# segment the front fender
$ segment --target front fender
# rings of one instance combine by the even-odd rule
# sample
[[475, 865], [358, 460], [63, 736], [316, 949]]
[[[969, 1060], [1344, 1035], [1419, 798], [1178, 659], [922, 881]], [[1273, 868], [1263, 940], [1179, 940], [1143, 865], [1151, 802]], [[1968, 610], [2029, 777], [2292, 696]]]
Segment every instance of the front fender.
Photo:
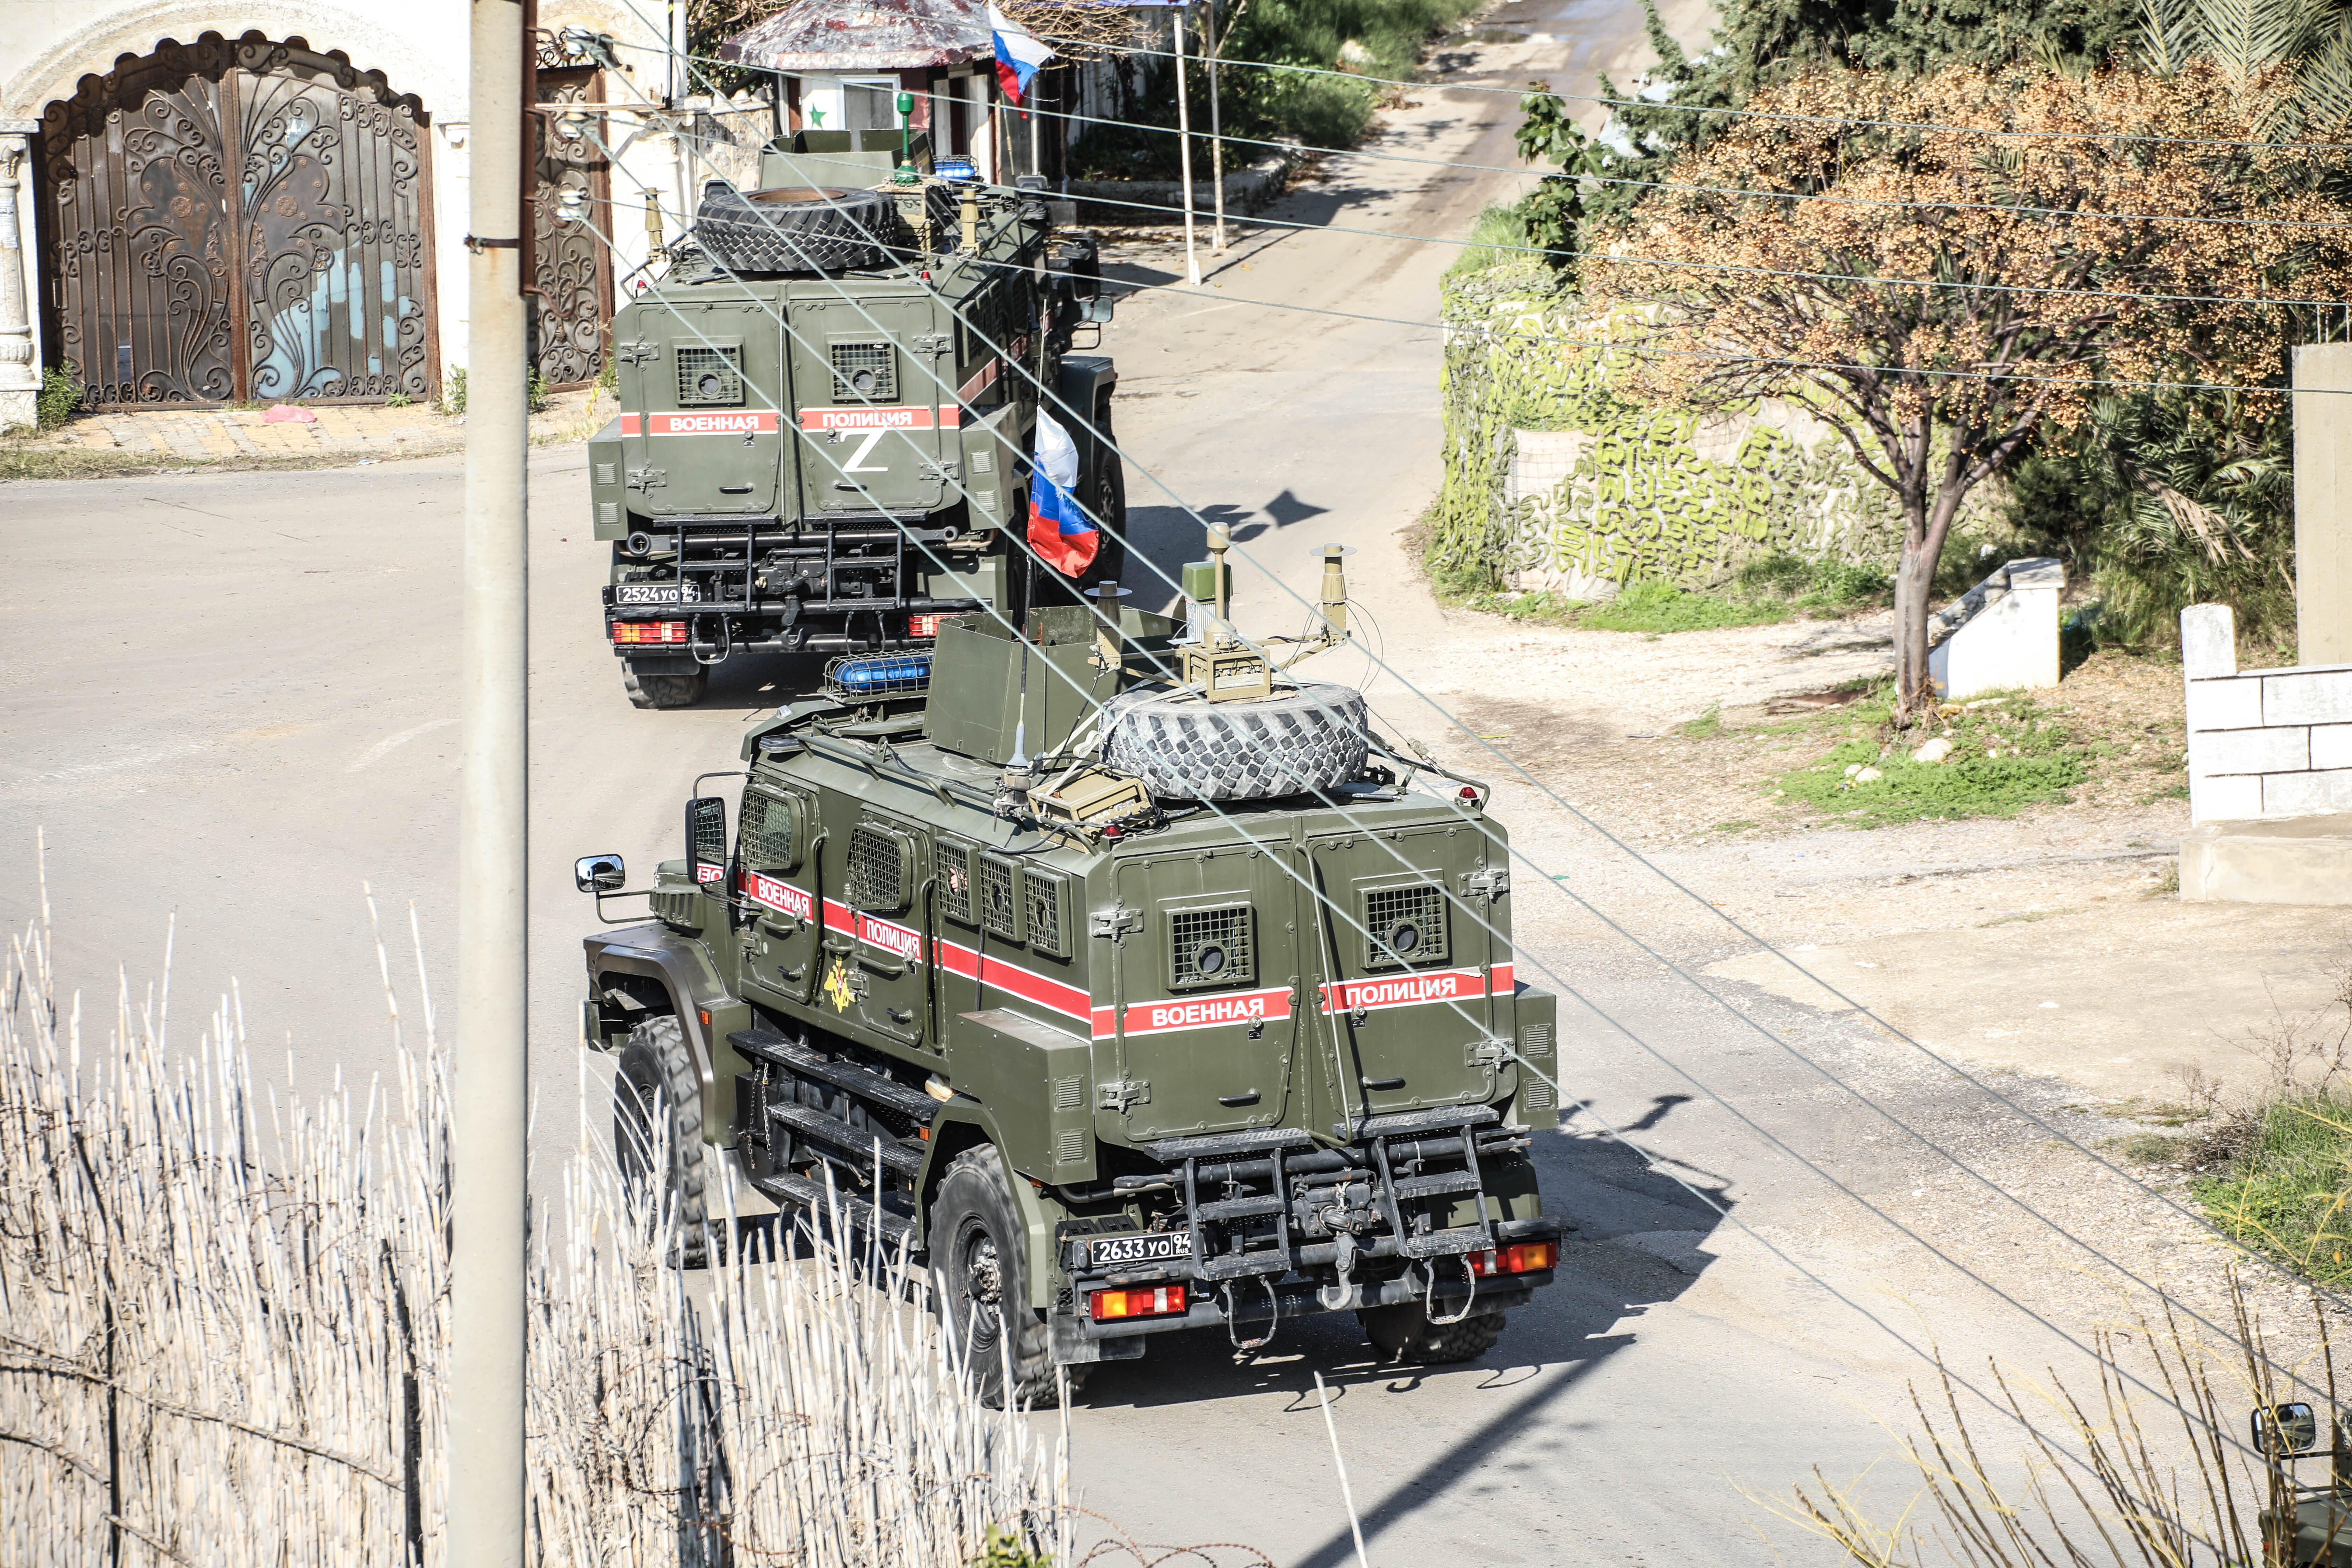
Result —
[[949, 1165], [964, 1151], [985, 1143], [996, 1147], [1007, 1177], [1009, 1193], [1025, 1232], [1027, 1258], [1024, 1271], [1030, 1307], [1044, 1310], [1053, 1306], [1059, 1288], [1060, 1267], [1054, 1238], [1057, 1223], [1069, 1217], [1069, 1211], [1013, 1168], [997, 1124], [986, 1107], [966, 1097], [944, 1102], [934, 1119], [925, 1162], [917, 1182], [921, 1199], [918, 1219], [926, 1248], [929, 1243], [928, 1226], [932, 1197]]
[[656, 922], [598, 932], [583, 940], [591, 999], [600, 996], [605, 988], [602, 976], [614, 974], [649, 978], [660, 983], [678, 1019], [696, 1066], [700, 1089], [703, 1134], [706, 1142], [726, 1145], [734, 1121], [734, 1077], [749, 1068], [725, 1039], [728, 1033], [751, 1026], [750, 1006], [728, 992], [704, 944]]

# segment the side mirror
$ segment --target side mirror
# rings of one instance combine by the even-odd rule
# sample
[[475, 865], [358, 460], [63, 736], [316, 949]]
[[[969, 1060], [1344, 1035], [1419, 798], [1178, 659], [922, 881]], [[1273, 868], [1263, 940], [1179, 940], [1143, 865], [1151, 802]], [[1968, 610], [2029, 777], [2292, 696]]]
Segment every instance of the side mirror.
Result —
[[625, 867], [621, 856], [611, 854], [596, 854], [576, 859], [574, 868], [575, 884], [579, 891], [600, 893], [615, 891], [621, 889], [625, 879]]
[[2309, 1404], [2296, 1403], [2253, 1410], [2251, 1416], [2253, 1445], [2265, 1458], [2275, 1459], [2300, 1456], [2310, 1452], [2319, 1445], [2319, 1426], [2313, 1408]]
[[699, 886], [725, 882], [728, 826], [726, 803], [722, 797], [694, 797], [686, 804], [687, 854], [693, 880]]
[[1107, 324], [1114, 319], [1115, 300], [1106, 294], [1079, 300], [1079, 321], [1094, 324]]

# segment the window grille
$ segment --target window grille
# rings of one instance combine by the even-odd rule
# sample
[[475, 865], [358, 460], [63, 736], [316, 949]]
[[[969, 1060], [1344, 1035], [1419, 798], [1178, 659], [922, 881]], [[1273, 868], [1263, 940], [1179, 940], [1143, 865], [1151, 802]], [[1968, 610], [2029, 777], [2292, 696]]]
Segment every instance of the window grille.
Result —
[[891, 912], [905, 907], [906, 843], [900, 837], [879, 827], [862, 825], [854, 830], [849, 840], [846, 887], [848, 904], [856, 910]]
[[1214, 908], [1177, 910], [1169, 914], [1171, 988], [1199, 988], [1248, 984], [1255, 977], [1252, 907], [1242, 904]]
[[1429, 882], [1370, 890], [1364, 894], [1367, 968], [1412, 966], [1444, 962], [1447, 956], [1446, 902], [1443, 888]]
[[837, 404], [862, 403], [894, 403], [897, 397], [894, 352], [887, 342], [832, 342], [829, 352], [834, 378], [833, 399]]
[[798, 865], [796, 808], [791, 800], [754, 795], [748, 802], [741, 840], [750, 867], [763, 871], [791, 870]]
[[682, 406], [739, 405], [743, 402], [743, 386], [740, 374], [740, 347], [696, 345], [677, 347], [676, 353], [677, 371], [677, 403]]
[[971, 895], [972, 860], [971, 850], [964, 845], [941, 843], [937, 846], [937, 877], [936, 892], [941, 915], [965, 925], [973, 924]]
[[992, 934], [1015, 942], [1024, 940], [1022, 911], [1018, 888], [1019, 869], [1011, 862], [984, 855], [981, 856], [977, 879], [982, 925]]
[[1029, 944], [1033, 951], [1057, 956], [1067, 955], [1062, 938], [1061, 900], [1062, 883], [1061, 878], [1025, 870], [1024, 877]]

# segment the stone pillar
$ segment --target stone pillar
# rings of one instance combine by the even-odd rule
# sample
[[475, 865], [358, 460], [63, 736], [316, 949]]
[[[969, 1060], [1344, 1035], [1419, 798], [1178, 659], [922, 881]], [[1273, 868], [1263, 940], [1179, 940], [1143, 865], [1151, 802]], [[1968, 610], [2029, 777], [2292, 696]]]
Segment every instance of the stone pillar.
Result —
[[2300, 346], [2293, 352], [2293, 396], [2298, 664], [2308, 666], [2352, 663], [2352, 342]]
[[33, 229], [31, 203], [18, 201], [19, 180], [29, 183], [31, 140], [38, 128], [37, 121], [0, 121], [0, 431], [35, 424], [40, 376], [31, 318], [35, 281], [25, 262]]

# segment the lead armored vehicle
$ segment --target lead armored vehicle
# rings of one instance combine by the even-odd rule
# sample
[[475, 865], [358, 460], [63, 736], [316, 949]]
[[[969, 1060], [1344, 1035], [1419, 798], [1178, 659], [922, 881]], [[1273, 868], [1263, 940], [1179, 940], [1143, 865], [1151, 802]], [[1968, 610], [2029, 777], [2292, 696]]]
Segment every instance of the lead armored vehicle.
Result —
[[1102, 523], [1100, 550], [1074, 585], [1118, 581], [1123, 560], [1124, 476], [1108, 439], [1116, 369], [1108, 356], [1080, 353], [1110, 315], [1091, 236], [1055, 230], [1044, 195], [933, 175], [922, 148], [865, 151], [853, 132], [800, 132], [761, 153], [759, 190], [741, 194], [714, 181], [666, 277], [617, 311], [611, 331], [621, 413], [589, 442], [593, 534], [614, 550], [603, 605], [607, 638], [637, 707], [681, 707], [698, 700], [715, 664], [755, 650], [877, 651], [927, 646], [942, 616], [988, 608], [1018, 616], [1032, 595], [1026, 558], [1003, 537], [1025, 526], [1027, 480], [1044, 386], [1078, 450], [1074, 498]]
[[[1221, 537], [1218, 562], [1188, 567], [1183, 620], [1096, 602], [1030, 610], [1014, 631], [986, 614], [947, 619], [932, 651], [838, 658], [821, 697], [794, 702], [746, 734], [740, 794], [688, 800], [683, 850], [646, 888], [654, 919], [587, 938], [583, 1038], [617, 1057], [614, 1137], [625, 1167], [667, 1188], [691, 1237], [706, 1223], [719, 1161], [782, 1205], [840, 1216], [925, 1254], [935, 1300], [993, 1394], [1049, 1395], [1057, 1369], [1140, 1356], [1155, 1333], [1208, 1328], [1255, 1344], [1303, 1315], [1352, 1310], [1384, 1352], [1438, 1363], [1477, 1355], [1493, 1343], [1507, 1312], [1553, 1279], [1560, 1226], [1543, 1213], [1528, 1142], [1558, 1120], [1552, 1070], [1556, 999], [1514, 980], [1507, 841], [1479, 785], [1398, 753], [1371, 731], [1357, 692], [1276, 668], [1346, 635], [1339, 548], [1327, 550], [1321, 631], [1299, 643], [1243, 646], [1224, 620]], [[623, 892], [619, 858], [589, 856], [576, 874], [603, 907]]]

